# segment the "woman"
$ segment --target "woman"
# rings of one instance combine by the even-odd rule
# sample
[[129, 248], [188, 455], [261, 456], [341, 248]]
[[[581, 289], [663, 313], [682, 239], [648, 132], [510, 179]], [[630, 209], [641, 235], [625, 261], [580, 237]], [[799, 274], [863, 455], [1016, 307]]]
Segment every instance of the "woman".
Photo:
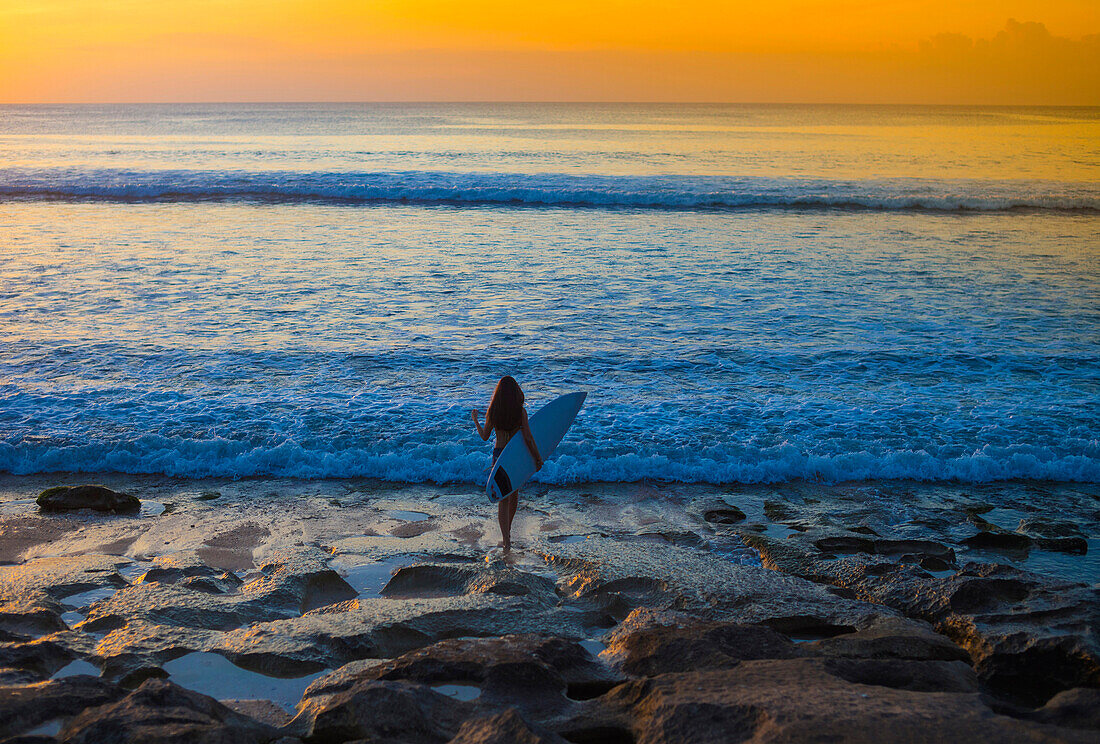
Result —
[[[476, 409], [472, 410], [471, 415], [479, 434], [485, 442], [495, 430], [496, 439], [493, 455], [493, 465], [508, 442], [517, 431], [521, 432], [524, 440], [534, 460], [536, 470], [541, 469], [543, 462], [529, 427], [527, 414], [524, 408], [524, 394], [515, 379], [505, 375], [498, 383], [486, 412], [484, 427], [479, 420], [480, 412]], [[508, 552], [511, 546], [510, 533], [511, 525], [518, 506], [518, 489], [498, 501], [498, 517], [502, 534], [504, 551]]]

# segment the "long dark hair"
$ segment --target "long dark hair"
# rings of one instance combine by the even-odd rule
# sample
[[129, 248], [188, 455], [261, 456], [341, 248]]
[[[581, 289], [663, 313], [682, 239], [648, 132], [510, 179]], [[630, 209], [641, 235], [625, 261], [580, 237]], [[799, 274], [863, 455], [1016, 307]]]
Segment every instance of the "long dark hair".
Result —
[[505, 376], [500, 379], [496, 387], [486, 413], [486, 423], [497, 429], [511, 431], [519, 428], [521, 423], [521, 416], [525, 399], [522, 390], [514, 378], [510, 376]]

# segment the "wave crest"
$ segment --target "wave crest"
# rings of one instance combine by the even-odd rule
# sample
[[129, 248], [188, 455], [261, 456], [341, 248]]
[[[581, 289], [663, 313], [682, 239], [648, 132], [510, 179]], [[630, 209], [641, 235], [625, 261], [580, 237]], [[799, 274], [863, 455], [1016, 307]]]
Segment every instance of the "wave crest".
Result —
[[228, 201], [317, 202], [367, 205], [394, 203], [420, 204], [659, 209], [732, 209], [755, 208], [912, 210], [985, 212], [1017, 210], [1100, 211], [1100, 187], [1087, 183], [905, 179], [839, 180], [706, 176], [617, 176], [418, 171], [390, 172], [340, 172], [77, 169], [36, 169], [0, 168], [0, 199], [161, 202]]

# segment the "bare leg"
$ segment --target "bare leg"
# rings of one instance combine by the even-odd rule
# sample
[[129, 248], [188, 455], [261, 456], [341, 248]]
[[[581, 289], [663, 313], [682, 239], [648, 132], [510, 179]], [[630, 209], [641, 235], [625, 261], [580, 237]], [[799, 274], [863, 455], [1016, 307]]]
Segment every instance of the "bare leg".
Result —
[[514, 493], [498, 502], [498, 519], [501, 530], [504, 550], [509, 551], [511, 547], [510, 530], [518, 504], [518, 491]]

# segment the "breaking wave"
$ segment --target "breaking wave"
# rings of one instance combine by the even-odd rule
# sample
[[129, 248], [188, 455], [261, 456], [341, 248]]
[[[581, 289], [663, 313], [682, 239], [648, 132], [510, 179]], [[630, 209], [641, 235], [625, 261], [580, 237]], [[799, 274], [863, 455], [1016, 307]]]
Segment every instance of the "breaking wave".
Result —
[[433, 205], [661, 209], [734, 209], [757, 208], [908, 210], [960, 212], [1031, 210], [1100, 212], [1100, 186], [1089, 183], [911, 179], [838, 180], [715, 176], [622, 176], [419, 171], [384, 171], [378, 172], [64, 169], [0, 168], [0, 200], [76, 200], [142, 202], [252, 201], [285, 203], [316, 202], [362, 205], [399, 203]]

